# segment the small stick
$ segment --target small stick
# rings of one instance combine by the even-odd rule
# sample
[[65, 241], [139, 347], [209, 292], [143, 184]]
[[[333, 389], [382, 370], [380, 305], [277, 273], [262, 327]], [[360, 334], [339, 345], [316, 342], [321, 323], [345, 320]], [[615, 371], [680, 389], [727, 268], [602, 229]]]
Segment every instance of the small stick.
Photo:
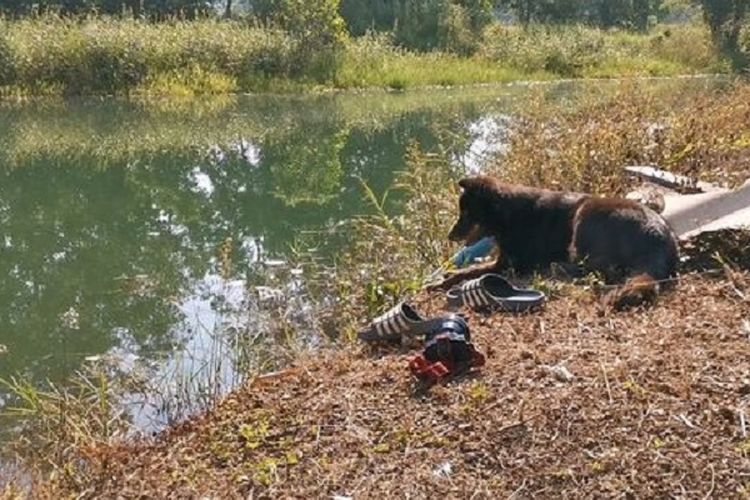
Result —
[[608, 379], [607, 373], [603, 363], [600, 362], [600, 367], [603, 373], [606, 387], [608, 395], [609, 403], [611, 404], [613, 403], [613, 399], [611, 391], [611, 388]]
[[739, 414], [740, 418], [740, 422], [741, 430], [743, 438], [747, 438], [747, 432], [746, 419], [744, 410], [740, 410]]
[[253, 383], [257, 383], [275, 379], [285, 377], [295, 373], [298, 371], [295, 367], [274, 372], [272, 372], [257, 376], [253, 381]]
[[712, 464], [710, 465], [712, 474], [711, 479], [711, 486], [707, 494], [705, 495], [704, 500], [710, 498], [714, 490], [715, 486], [715, 472], [714, 465]]
[[697, 429], [697, 425], [696, 427], [684, 414], [679, 414], [681, 415], [675, 415], [673, 416], [676, 420], [681, 422], [688, 427], [692, 429]]
[[520, 487], [517, 489], [510, 495], [509, 500], [513, 499], [514, 498], [522, 491], [526, 488], [526, 484], [527, 480], [525, 479], [524, 479]]

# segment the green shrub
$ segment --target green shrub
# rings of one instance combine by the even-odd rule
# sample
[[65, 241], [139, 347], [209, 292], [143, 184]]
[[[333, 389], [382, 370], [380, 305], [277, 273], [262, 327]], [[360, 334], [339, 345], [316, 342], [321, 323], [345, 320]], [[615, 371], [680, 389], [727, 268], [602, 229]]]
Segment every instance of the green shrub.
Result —
[[650, 50], [655, 56], [693, 68], [704, 68], [704, 70], [722, 70], [719, 59], [708, 29], [701, 25], [685, 25], [683, 26], [666, 27], [660, 30], [650, 39]]
[[69, 72], [64, 83], [69, 94], [80, 94], [92, 92], [112, 94], [126, 91], [140, 84], [147, 77], [148, 69], [144, 54], [137, 40], [109, 30], [105, 31], [92, 26], [93, 29], [79, 34], [71, 33], [71, 39], [78, 42], [74, 52], [69, 58], [67, 71]]
[[567, 77], [581, 76], [583, 68], [598, 64], [608, 56], [605, 41], [605, 35], [601, 30], [579, 26], [558, 27], [540, 26], [531, 26], [526, 28], [508, 27], [494, 24], [485, 33], [484, 42], [479, 54], [484, 58], [505, 63], [525, 71], [546, 71]]
[[747, 23], [743, 28], [740, 35], [740, 47], [743, 53], [748, 57], [750, 57], [750, 23]]
[[441, 11], [447, 0], [415, 0], [410, 2], [399, 2], [394, 21], [394, 39], [397, 44], [404, 47], [424, 51], [438, 49], [438, 28]]
[[2, 33], [4, 30], [3, 22], [0, 20], [0, 86], [4, 86], [12, 84], [16, 78], [16, 72], [14, 55], [10, 45]]
[[625, 76], [637, 74], [669, 75], [694, 72], [723, 71], [727, 69], [715, 50], [708, 30], [704, 26], [691, 25], [663, 28], [652, 35], [635, 34], [627, 31], [608, 31], [582, 26], [545, 26], [533, 25], [526, 28], [493, 24], [486, 30], [478, 55], [485, 59], [504, 63], [527, 72], [545, 71], [566, 77], [595, 76]]
[[341, 0], [253, 0], [251, 5], [257, 17], [269, 25], [275, 26], [287, 32], [298, 42], [293, 52], [294, 62], [292, 66], [297, 69], [298, 75], [310, 76], [319, 81], [329, 80], [337, 69], [347, 38], [346, 24], [339, 12]]
[[52, 86], [59, 87], [67, 94], [125, 93], [147, 83], [159, 82], [158, 88], [181, 87], [173, 84], [178, 80], [198, 93], [205, 92], [205, 82], [187, 80], [182, 76], [193, 73], [210, 74], [234, 85], [222, 84], [216, 88], [236, 88], [238, 83], [243, 84], [258, 79], [295, 77], [305, 73], [299, 67], [299, 42], [281, 30], [253, 27], [237, 22], [224, 22], [209, 20], [155, 24], [139, 21], [108, 18], [89, 18], [79, 22], [50, 16], [40, 18], [9, 22], [0, 43], [0, 62], [10, 57], [17, 62], [1, 65], [14, 71], [2, 73], [6, 82], [33, 92]]
[[471, 20], [468, 9], [459, 5], [450, 3], [445, 6], [445, 11], [439, 20], [438, 37], [438, 43], [441, 49], [461, 55], [469, 55], [475, 52], [478, 46], [478, 38], [472, 29]]
[[493, 2], [489, 0], [421, 0], [399, 1], [343, 0], [340, 9], [352, 35], [361, 36], [370, 31], [381, 32], [393, 32], [397, 44], [402, 47], [415, 50], [426, 51], [438, 49], [465, 54], [473, 52], [477, 45], [484, 27], [492, 20]]

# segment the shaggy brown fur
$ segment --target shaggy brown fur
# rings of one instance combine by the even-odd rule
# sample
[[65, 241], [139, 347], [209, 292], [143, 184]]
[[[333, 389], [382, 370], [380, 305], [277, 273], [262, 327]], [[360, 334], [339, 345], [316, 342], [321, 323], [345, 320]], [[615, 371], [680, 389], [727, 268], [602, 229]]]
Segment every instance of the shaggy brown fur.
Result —
[[569, 269], [571, 264], [582, 264], [588, 269], [602, 273], [609, 283], [619, 281], [625, 276], [634, 276], [606, 299], [616, 308], [620, 309], [655, 300], [658, 290], [658, 281], [675, 275], [678, 262], [678, 248], [676, 236], [663, 218], [652, 210], [634, 201], [614, 198], [596, 198], [586, 194], [554, 191], [505, 184], [491, 177], [481, 176], [464, 179], [458, 183], [464, 189], [459, 201], [460, 215], [448, 237], [455, 241], [464, 240], [478, 231], [495, 237], [500, 249], [500, 257], [494, 262], [459, 272], [447, 278], [440, 286], [446, 288], [465, 280], [512, 267], [522, 274], [559, 262]]

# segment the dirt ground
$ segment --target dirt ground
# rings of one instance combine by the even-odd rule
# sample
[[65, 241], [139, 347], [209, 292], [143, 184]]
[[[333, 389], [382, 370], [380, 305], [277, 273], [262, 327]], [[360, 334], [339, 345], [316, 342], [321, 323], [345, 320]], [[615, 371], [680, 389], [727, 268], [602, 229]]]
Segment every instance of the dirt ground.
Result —
[[[485, 368], [423, 393], [417, 390], [406, 363], [419, 350], [407, 347], [357, 347], [315, 353], [285, 372], [260, 379], [226, 398], [215, 410], [168, 431], [154, 441], [89, 451], [87, 463], [74, 473], [59, 473], [55, 480], [37, 488], [37, 496], [80, 494], [91, 497], [315, 498], [444, 497], [450, 498], [663, 497], [741, 497], [750, 494], [750, 274], [738, 268], [749, 269], [748, 233], [703, 236], [688, 245], [682, 280], [650, 309], [615, 314], [600, 307], [593, 293], [580, 286], [566, 285], [553, 296], [543, 311], [521, 316], [505, 314], [483, 315], [466, 311], [475, 344], [488, 358]], [[437, 295], [419, 297], [414, 306], [428, 315], [444, 308], [444, 298]], [[696, 269], [714, 269], [717, 249], [736, 270], [697, 274]], [[572, 379], [555, 367], [566, 367]]]

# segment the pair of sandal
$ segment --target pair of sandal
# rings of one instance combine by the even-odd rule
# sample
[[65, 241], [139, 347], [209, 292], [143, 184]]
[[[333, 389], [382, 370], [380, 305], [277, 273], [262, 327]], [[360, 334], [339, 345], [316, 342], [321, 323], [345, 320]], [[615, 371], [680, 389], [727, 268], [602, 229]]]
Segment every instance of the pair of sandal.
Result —
[[[487, 274], [479, 278], [465, 282], [461, 286], [451, 289], [447, 294], [448, 306], [454, 310], [465, 305], [475, 310], [488, 309], [495, 311], [519, 313], [541, 307], [547, 298], [542, 291], [516, 288], [499, 274]], [[446, 322], [454, 321], [458, 315], [454, 314], [431, 319], [424, 319], [409, 304], [402, 302], [384, 314], [374, 319], [366, 330], [359, 332], [359, 339], [366, 342], [396, 340], [406, 337], [413, 337], [430, 334], [442, 329]]]

